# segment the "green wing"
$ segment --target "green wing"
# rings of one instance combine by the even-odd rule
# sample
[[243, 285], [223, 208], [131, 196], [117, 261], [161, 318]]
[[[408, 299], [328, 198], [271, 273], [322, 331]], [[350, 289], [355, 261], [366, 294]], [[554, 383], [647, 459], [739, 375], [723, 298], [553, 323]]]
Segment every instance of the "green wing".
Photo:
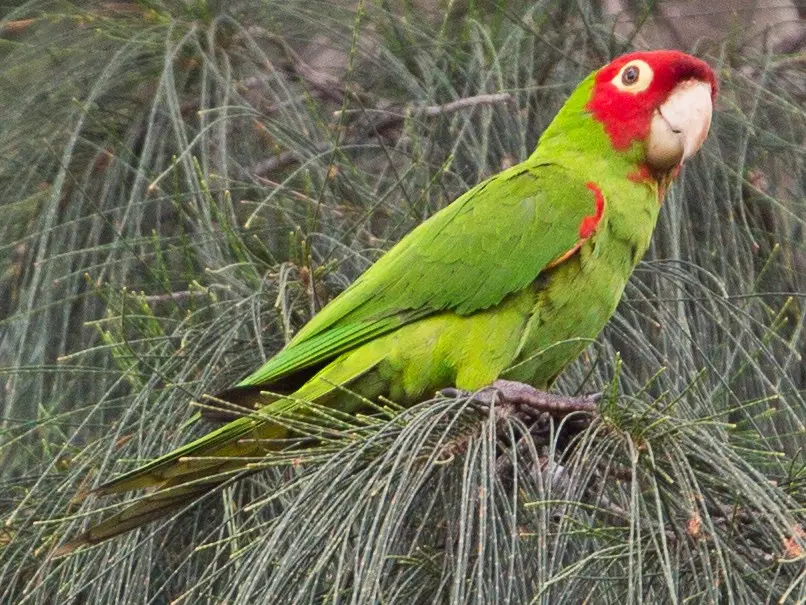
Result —
[[496, 305], [506, 296], [527, 286], [549, 265], [574, 249], [580, 243], [579, 226], [584, 218], [596, 212], [594, 194], [567, 170], [555, 164], [528, 165], [527, 161], [482, 182], [412, 231], [309, 322], [282, 351], [237, 386], [263, 386], [308, 367], [319, 365], [350, 349], [425, 316], [446, 310], [465, 315]]

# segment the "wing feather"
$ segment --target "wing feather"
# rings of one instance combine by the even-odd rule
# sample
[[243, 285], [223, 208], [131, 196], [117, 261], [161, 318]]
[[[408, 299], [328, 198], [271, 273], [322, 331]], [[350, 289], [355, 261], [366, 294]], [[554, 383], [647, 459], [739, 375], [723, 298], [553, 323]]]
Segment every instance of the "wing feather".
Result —
[[596, 205], [592, 191], [565, 168], [552, 164], [531, 165], [522, 163], [481, 183], [413, 230], [307, 324], [283, 350], [237, 386], [265, 385], [302, 369], [321, 363], [370, 340], [430, 314], [446, 311], [467, 315], [498, 304], [508, 295], [530, 285], [541, 272], [580, 244], [579, 227], [585, 217], [595, 213]]

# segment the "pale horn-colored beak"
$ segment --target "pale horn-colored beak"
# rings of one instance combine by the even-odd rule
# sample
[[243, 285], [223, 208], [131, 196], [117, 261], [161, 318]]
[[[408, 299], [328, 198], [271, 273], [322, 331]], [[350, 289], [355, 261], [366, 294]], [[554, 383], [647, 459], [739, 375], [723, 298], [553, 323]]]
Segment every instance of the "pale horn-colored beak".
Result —
[[710, 127], [712, 112], [711, 88], [709, 84], [696, 80], [687, 80], [677, 85], [665, 101], [655, 112], [653, 116], [647, 146], [647, 161], [651, 167], [660, 170], [670, 170], [692, 156], [699, 150], [707, 135]]

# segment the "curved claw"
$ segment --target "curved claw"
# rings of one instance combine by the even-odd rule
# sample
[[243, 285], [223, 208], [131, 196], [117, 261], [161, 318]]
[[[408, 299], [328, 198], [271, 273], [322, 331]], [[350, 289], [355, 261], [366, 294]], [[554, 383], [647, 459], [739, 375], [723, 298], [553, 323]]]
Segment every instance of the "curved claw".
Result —
[[597, 404], [601, 401], [604, 396], [604, 392], [600, 391], [601, 392], [590, 393], [582, 396], [582, 398]]
[[454, 387], [447, 387], [437, 391], [437, 395], [445, 398], [454, 399], [469, 397], [473, 393]]

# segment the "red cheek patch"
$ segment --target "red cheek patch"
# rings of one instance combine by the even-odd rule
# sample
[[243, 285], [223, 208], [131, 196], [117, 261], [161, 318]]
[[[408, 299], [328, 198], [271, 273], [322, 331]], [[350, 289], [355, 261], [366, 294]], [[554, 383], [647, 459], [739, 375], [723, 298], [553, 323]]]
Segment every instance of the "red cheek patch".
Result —
[[602, 218], [604, 209], [605, 201], [600, 188], [593, 182], [587, 182], [586, 187], [594, 193], [595, 201], [595, 214], [584, 217], [579, 226], [579, 237], [582, 239], [587, 239], [592, 235]]

